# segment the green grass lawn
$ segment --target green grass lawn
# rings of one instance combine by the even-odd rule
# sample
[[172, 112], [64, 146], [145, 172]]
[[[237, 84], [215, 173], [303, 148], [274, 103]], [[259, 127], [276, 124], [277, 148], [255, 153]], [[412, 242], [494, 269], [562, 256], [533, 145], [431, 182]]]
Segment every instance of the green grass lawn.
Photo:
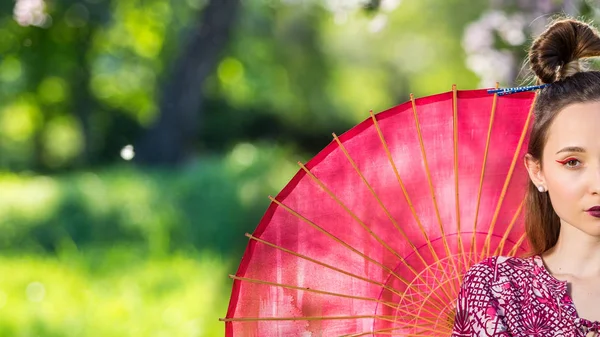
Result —
[[211, 254], [201, 254], [194, 256], [187, 254], [175, 254], [162, 258], [139, 258], [135, 250], [125, 247], [119, 247], [64, 254], [58, 258], [32, 255], [0, 257], [0, 336], [38, 336], [42, 337], [75, 336], [103, 337], [110, 336], [223, 336], [224, 324], [217, 319], [225, 316], [230, 287], [226, 276], [232, 265]]

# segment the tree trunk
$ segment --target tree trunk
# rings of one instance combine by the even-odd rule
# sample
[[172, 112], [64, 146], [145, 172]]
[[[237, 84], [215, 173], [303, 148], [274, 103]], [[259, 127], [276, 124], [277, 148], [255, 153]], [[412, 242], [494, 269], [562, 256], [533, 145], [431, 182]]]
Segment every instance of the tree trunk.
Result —
[[74, 105], [75, 115], [79, 121], [83, 137], [82, 142], [82, 150], [77, 160], [75, 165], [80, 168], [89, 166], [91, 157], [91, 130], [90, 119], [91, 111], [96, 103], [90, 90], [89, 84], [91, 75], [89, 66], [86, 57], [90, 47], [90, 42], [92, 38], [92, 29], [89, 27], [83, 27], [78, 33], [78, 50], [76, 53], [77, 63], [79, 67], [75, 74], [74, 83]]
[[205, 80], [217, 65], [220, 54], [228, 43], [235, 18], [240, 6], [240, 0], [211, 0], [201, 14], [193, 30], [188, 43], [175, 63], [171, 73], [165, 83], [162, 93], [159, 115], [155, 123], [142, 138], [136, 150], [138, 163], [154, 165], [174, 165], [182, 163], [193, 151], [192, 146], [198, 134], [202, 101], [202, 87]]

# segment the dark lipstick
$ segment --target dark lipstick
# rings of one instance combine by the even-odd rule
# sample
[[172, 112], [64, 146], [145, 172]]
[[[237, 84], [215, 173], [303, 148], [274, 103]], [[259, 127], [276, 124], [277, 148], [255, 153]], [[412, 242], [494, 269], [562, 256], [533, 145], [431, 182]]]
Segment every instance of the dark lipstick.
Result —
[[594, 206], [587, 210], [587, 211], [590, 215], [595, 217], [600, 218], [600, 206]]

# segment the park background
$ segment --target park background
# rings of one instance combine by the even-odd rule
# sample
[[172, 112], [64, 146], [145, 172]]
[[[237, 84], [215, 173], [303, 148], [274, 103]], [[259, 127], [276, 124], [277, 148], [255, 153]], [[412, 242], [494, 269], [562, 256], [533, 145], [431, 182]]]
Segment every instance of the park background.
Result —
[[228, 274], [234, 274], [247, 243], [244, 233], [252, 233], [269, 204], [268, 195], [276, 195], [298, 170], [297, 161], [305, 162], [331, 141], [331, 132], [340, 134], [369, 116], [369, 110], [381, 111], [408, 100], [411, 92], [418, 97], [451, 90], [452, 83], [462, 89], [525, 84], [529, 79], [523, 63], [530, 41], [559, 13], [590, 20], [600, 18], [597, 1], [571, 0], [166, 0], [7, 0], [0, 2], [0, 336], [32, 337], [99, 336], [221, 336], [231, 288]]

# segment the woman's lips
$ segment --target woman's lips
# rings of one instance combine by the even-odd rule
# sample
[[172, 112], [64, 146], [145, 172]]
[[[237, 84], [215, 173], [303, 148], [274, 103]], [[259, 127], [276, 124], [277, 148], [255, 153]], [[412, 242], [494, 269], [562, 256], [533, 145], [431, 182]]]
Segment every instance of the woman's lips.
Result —
[[[596, 214], [600, 213], [600, 205], [596, 205], [592, 207], [591, 207], [585, 211], [591, 214]], [[598, 215], [594, 215], [592, 216], [596, 216]]]
[[587, 211], [591, 216], [598, 218], [600, 218], [600, 210], [591, 210]]

